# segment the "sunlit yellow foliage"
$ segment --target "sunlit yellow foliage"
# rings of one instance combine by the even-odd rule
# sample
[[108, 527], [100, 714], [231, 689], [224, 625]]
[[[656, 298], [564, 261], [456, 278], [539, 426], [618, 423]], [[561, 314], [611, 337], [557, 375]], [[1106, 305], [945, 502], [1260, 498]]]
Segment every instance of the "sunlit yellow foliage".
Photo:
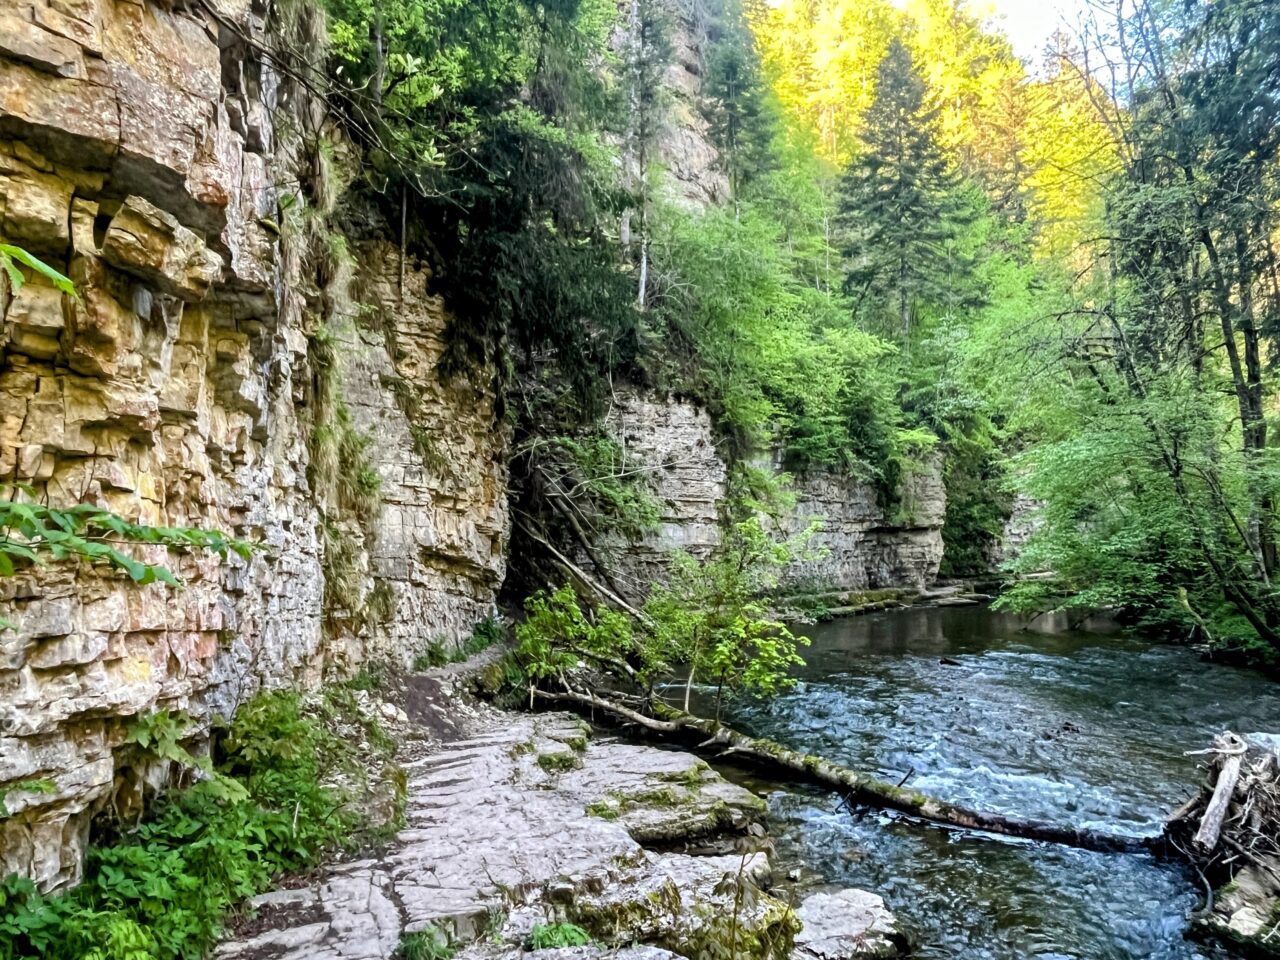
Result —
[[957, 0], [910, 0], [906, 6], [908, 25], [907, 38], [916, 63], [941, 108], [940, 120], [944, 141], [959, 151], [989, 152], [993, 140], [992, 121], [1001, 115], [1000, 94], [1023, 81], [1025, 71], [1006, 38], [986, 25]]
[[985, 26], [963, 0], [910, 0], [902, 11], [886, 0], [784, 0], [758, 14], [756, 25], [758, 43], [782, 105], [818, 132], [820, 149], [827, 158], [843, 165], [855, 149], [862, 116], [873, 98], [876, 69], [894, 35], [903, 35], [939, 104], [944, 138], [951, 147], [976, 149], [985, 116], [991, 113], [1000, 90], [1023, 79], [1023, 68], [1004, 37]]
[[1051, 76], [1028, 85], [1026, 95], [1029, 106], [1024, 142], [1032, 213], [1038, 225], [1038, 253], [1080, 268], [1087, 258], [1083, 245], [1096, 235], [1103, 216], [1101, 189], [1104, 178], [1117, 169], [1117, 147], [1093, 100], [1106, 94], [1095, 87], [1091, 90], [1075, 67], [1063, 59]]
[[902, 28], [902, 15], [886, 0], [787, 0], [761, 12], [754, 26], [760, 51], [780, 102], [786, 110], [816, 132], [819, 150], [823, 156], [843, 166], [854, 150], [862, 115], [873, 100], [876, 70], [893, 35]]
[[1075, 67], [1051, 62], [1044, 77], [1031, 77], [996, 24], [967, 0], [908, 0], [900, 9], [887, 0], [785, 0], [757, 11], [754, 27], [767, 72], [790, 122], [812, 131], [819, 154], [842, 168], [857, 150], [862, 118], [873, 97], [877, 67], [894, 35], [904, 36], [936, 102], [943, 141], [953, 151], [963, 171], [979, 180], [998, 209], [1027, 214], [1035, 224], [1038, 253], [1071, 263], [1081, 244], [1094, 233], [1100, 209], [1099, 189], [1102, 176], [1114, 167], [1114, 147], [1092, 99], [1102, 92], [1088, 89]]

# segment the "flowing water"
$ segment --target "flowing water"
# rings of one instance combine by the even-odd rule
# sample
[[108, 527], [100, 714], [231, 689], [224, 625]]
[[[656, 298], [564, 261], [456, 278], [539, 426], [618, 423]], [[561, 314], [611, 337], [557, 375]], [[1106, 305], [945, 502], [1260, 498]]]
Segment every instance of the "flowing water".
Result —
[[[1280, 732], [1280, 686], [1253, 672], [1202, 663], [1190, 649], [1142, 643], [1106, 630], [1069, 630], [1041, 621], [1028, 632], [1019, 620], [978, 607], [916, 609], [841, 620], [811, 628], [812, 643], [798, 688], [768, 705], [742, 704], [729, 719], [743, 729], [897, 781], [910, 772], [910, 786], [967, 806], [1140, 835], [1159, 833], [1161, 817], [1188, 797], [1201, 776], [1183, 751], [1205, 747], [1216, 731]], [[770, 805], [781, 871], [798, 870], [809, 882], [859, 886], [881, 893], [907, 929], [919, 957], [1007, 960], [1189, 959], [1227, 956], [1185, 939], [1186, 915], [1202, 902], [1199, 881], [1185, 869], [1144, 855], [1106, 854], [1000, 839], [925, 826], [876, 811], [848, 812], [828, 793], [798, 789], [772, 793]]]

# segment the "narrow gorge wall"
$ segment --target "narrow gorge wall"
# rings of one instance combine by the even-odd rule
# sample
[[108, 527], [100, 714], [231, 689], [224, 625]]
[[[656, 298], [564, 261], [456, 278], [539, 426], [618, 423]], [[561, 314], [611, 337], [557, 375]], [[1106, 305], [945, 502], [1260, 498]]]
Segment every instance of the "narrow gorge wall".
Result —
[[384, 617], [336, 623], [326, 607], [325, 542], [308, 472], [315, 388], [309, 340], [318, 324], [298, 295], [298, 260], [281, 255], [278, 185], [296, 183], [292, 153], [271, 120], [287, 115], [281, 78], [251, 51], [267, 39], [262, 6], [249, 0], [167, 3], [137, 0], [15, 0], [0, 9], [0, 240], [19, 245], [73, 277], [80, 297], [66, 298], [36, 276], [0, 305], [0, 479], [28, 484], [38, 499], [60, 507], [89, 501], [149, 524], [216, 527], [262, 546], [248, 562], [149, 553], [186, 581], [182, 591], [134, 584], [97, 566], [59, 564], [0, 579], [0, 615], [14, 624], [0, 635], [0, 875], [19, 871], [49, 890], [75, 880], [91, 815], [110, 801], [128, 809], [142, 789], [137, 772], [118, 766], [130, 718], [156, 710], [187, 710], [200, 722], [234, 707], [260, 685], [314, 684], [334, 659], [349, 665], [371, 655], [406, 657], [432, 641], [458, 639], [493, 608], [507, 533], [504, 444], [487, 381], [441, 383], [434, 368], [447, 318], [422, 269], [401, 267], [393, 246], [374, 243], [361, 249], [364, 296], [386, 322], [378, 332], [338, 326], [343, 384], [357, 427], [370, 433], [384, 503], [361, 545], [362, 596], [381, 595]]
[[921, 590], [935, 581], [943, 554], [942, 528], [947, 507], [941, 456], [934, 456], [919, 464], [902, 480], [890, 506], [881, 503], [874, 485], [832, 471], [812, 471], [795, 481], [796, 506], [785, 525], [789, 533], [801, 533], [810, 520], [817, 518], [823, 526], [809, 543], [814, 557], [793, 564], [783, 583], [797, 590], [856, 590], [897, 587]]
[[[946, 506], [940, 456], [921, 464], [904, 479], [890, 512], [880, 504], [873, 485], [832, 471], [813, 471], [794, 480], [795, 507], [782, 522], [785, 535], [801, 533], [813, 519], [821, 520], [822, 527], [809, 543], [814, 558], [793, 564], [784, 580], [790, 590], [857, 590], [886, 587], [923, 588], [935, 580], [943, 552], [942, 529]], [[720, 506], [727, 493], [728, 469], [716, 447], [711, 419], [703, 408], [688, 400], [620, 390], [607, 417], [609, 430], [645, 477], [659, 505], [660, 520], [653, 534], [638, 542], [605, 544], [605, 549], [618, 563], [613, 577], [633, 598], [643, 598], [650, 583], [663, 578], [671, 552], [679, 549], [704, 558], [720, 543]]]

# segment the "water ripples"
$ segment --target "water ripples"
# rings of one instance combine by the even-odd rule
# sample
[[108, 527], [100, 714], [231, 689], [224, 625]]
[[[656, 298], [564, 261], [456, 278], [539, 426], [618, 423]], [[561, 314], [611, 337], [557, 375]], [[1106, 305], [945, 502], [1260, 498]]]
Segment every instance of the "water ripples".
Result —
[[[910, 783], [922, 791], [972, 807], [1139, 835], [1158, 834], [1162, 815], [1184, 799], [1199, 775], [1184, 750], [1199, 748], [1221, 729], [1280, 731], [1280, 701], [1271, 682], [1246, 671], [1202, 665], [1188, 649], [1152, 646], [1100, 632], [1024, 633], [1016, 621], [980, 608], [907, 611], [835, 622], [815, 628], [802, 684], [772, 704], [740, 706], [732, 721], [749, 730], [895, 780], [914, 769]], [[919, 957], [973, 960], [1146, 960], [1198, 960], [1217, 955], [1184, 939], [1186, 913], [1197, 905], [1197, 890], [1182, 868], [1139, 855], [1110, 855], [1001, 840], [926, 827], [875, 811], [849, 815], [824, 793], [801, 791], [773, 794], [771, 805], [783, 868], [800, 867], [822, 882], [865, 886], [882, 894], [911, 930]]]

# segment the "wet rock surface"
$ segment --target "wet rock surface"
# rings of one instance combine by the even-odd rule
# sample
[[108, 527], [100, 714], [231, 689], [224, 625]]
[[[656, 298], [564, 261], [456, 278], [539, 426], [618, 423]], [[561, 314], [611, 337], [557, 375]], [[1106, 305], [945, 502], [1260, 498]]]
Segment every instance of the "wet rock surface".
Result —
[[[766, 890], [771, 872], [767, 852], [747, 837], [766, 809], [757, 795], [726, 781], [693, 755], [592, 738], [581, 720], [561, 713], [529, 716], [478, 712], [460, 721], [467, 733], [410, 762], [405, 826], [382, 856], [340, 865], [308, 887], [271, 892], [253, 901], [256, 916], [217, 952], [220, 960], [372, 960], [392, 957], [403, 935], [433, 927], [463, 948], [459, 956], [476, 959], [520, 956], [535, 925], [572, 922], [591, 934], [593, 945], [538, 952], [549, 960], [617, 956], [632, 960], [660, 960], [671, 955], [701, 957], [731, 942], [737, 956], [784, 957], [804, 938], [796, 910]], [[866, 950], [863, 944], [880, 946], [893, 921], [876, 897], [858, 893], [845, 913], [811, 910], [818, 925], [809, 957], [890, 956]], [[741, 852], [711, 856], [664, 852], [645, 846], [729, 834], [738, 836]]]
[[831, 893], [815, 893], [806, 898], [795, 911], [803, 926], [796, 938], [794, 957], [798, 960], [840, 960], [851, 957], [896, 957], [905, 943], [895, 919], [879, 896], [865, 891], [847, 889]]

